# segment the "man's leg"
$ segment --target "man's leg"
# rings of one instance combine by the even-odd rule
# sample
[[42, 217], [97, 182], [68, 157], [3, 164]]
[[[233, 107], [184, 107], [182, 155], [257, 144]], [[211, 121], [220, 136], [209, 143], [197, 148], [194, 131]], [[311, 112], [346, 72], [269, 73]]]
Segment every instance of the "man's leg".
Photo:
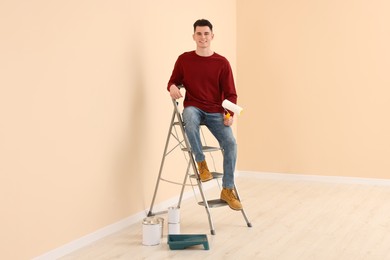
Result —
[[224, 173], [223, 177], [222, 182], [223, 189], [221, 193], [221, 199], [227, 202], [232, 209], [237, 210], [242, 209], [242, 206], [236, 195], [234, 193], [234, 173], [236, 164], [237, 156], [237, 146], [235, 138], [232, 131], [231, 127], [223, 125], [223, 113], [208, 113], [205, 120], [206, 125], [214, 136], [215, 136], [223, 150], [223, 167]]
[[197, 162], [201, 181], [207, 181], [212, 179], [213, 177], [208, 168], [205, 160], [205, 156], [202, 150], [202, 143], [201, 143], [199, 130], [202, 119], [204, 116], [204, 112], [195, 107], [186, 107], [183, 112], [183, 119], [185, 126], [185, 131], [193, 153], [195, 157], [195, 161]]

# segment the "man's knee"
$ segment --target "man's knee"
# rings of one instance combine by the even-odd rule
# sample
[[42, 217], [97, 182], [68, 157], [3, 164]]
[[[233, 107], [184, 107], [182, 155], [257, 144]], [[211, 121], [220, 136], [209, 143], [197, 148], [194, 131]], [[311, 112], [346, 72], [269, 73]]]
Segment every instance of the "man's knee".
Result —
[[195, 107], [188, 107], [184, 109], [183, 116], [183, 120], [186, 127], [187, 128], [195, 128], [199, 126], [200, 122], [199, 116]]
[[235, 150], [237, 149], [237, 145], [236, 141], [234, 137], [229, 137], [224, 139], [221, 145], [223, 149], [228, 150]]

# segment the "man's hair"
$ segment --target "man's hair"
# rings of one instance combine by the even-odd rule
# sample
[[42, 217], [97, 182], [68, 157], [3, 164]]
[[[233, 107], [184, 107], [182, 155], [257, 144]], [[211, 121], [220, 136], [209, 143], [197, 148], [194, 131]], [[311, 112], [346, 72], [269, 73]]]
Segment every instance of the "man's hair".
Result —
[[193, 26], [194, 28], [194, 32], [196, 31], [196, 27], [200, 26], [198, 27], [208, 26], [212, 32], [213, 29], [213, 26], [208, 20], [204, 19], [200, 19], [196, 21]]

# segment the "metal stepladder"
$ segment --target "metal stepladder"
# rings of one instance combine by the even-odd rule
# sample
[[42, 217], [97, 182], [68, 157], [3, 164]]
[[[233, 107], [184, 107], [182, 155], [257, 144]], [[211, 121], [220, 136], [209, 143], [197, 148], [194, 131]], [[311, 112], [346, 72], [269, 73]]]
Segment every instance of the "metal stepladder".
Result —
[[[162, 159], [156, 184], [154, 193], [149, 211], [147, 215], [152, 216], [164, 213], [167, 211], [153, 212], [153, 209], [159, 187], [160, 181], [165, 181], [176, 184], [182, 185], [177, 207], [180, 208], [181, 203], [183, 196], [184, 190], [186, 186], [197, 186], [202, 200], [198, 202], [198, 204], [205, 207], [208, 219], [211, 234], [215, 236], [215, 230], [210, 210], [212, 208], [229, 205], [226, 202], [220, 199], [207, 200], [205, 194], [193, 154], [191, 150], [191, 146], [185, 133], [185, 126], [176, 100], [172, 99], [173, 107], [173, 111], [170, 125]], [[166, 157], [176, 148], [180, 148], [187, 155], [186, 157], [188, 162], [186, 172], [183, 183], [169, 181], [162, 177], [163, 170]], [[219, 147], [207, 146], [203, 135], [203, 151], [211, 153], [217, 151], [221, 151], [223, 156], [223, 150]], [[214, 171], [213, 170], [212, 174], [215, 180], [220, 180], [224, 174]], [[243, 208], [241, 212], [248, 227], [252, 227], [252, 225], [249, 221]], [[172, 137], [177, 144], [170, 150], [168, 150]], [[196, 180], [196, 184], [187, 184], [189, 177]], [[240, 200], [238, 191], [235, 184], [234, 190], [239, 200]], [[200, 130], [202, 134], [202, 125]]]

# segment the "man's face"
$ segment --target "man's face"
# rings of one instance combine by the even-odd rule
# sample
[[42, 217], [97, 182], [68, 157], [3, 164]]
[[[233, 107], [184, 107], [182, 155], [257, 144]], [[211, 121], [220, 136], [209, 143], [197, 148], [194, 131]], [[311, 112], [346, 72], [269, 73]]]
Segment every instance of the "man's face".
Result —
[[214, 35], [208, 26], [197, 26], [193, 35], [193, 38], [198, 48], [206, 48], [210, 47], [211, 40], [213, 39]]

